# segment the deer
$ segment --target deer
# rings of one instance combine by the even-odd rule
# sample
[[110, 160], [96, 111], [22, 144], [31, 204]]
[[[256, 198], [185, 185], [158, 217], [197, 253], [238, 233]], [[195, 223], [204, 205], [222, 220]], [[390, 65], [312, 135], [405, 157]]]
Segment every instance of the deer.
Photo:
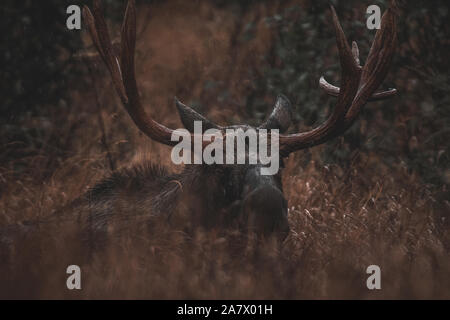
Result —
[[[287, 201], [283, 194], [281, 171], [271, 176], [263, 176], [259, 171], [261, 164], [229, 165], [216, 164], [186, 165], [180, 174], [170, 174], [161, 166], [145, 163], [118, 172], [93, 187], [85, 197], [85, 203], [89, 203], [93, 228], [100, 229], [107, 227], [110, 217], [124, 215], [122, 211], [133, 212], [137, 215], [165, 215], [168, 221], [176, 221], [206, 228], [226, 228], [231, 226], [264, 236], [275, 235], [283, 240], [289, 233]], [[380, 28], [376, 33], [365, 65], [361, 67], [358, 45], [354, 40], [350, 48], [333, 6], [331, 6], [332, 22], [334, 27], [341, 68], [341, 87], [334, 86], [321, 77], [318, 84], [328, 95], [338, 98], [334, 109], [324, 123], [309, 131], [290, 134], [285, 134], [292, 122], [292, 105], [286, 96], [280, 94], [270, 115], [256, 130], [267, 129], [279, 129], [279, 153], [282, 160], [294, 152], [322, 144], [342, 134], [351, 127], [367, 102], [390, 98], [398, 93], [396, 89], [376, 92], [387, 75], [396, 48], [396, 5], [394, 0], [383, 15]], [[152, 140], [168, 146], [174, 146], [174, 141], [170, 138], [175, 131], [152, 119], [145, 110], [140, 100], [138, 87], [135, 75], [136, 15], [135, 0], [128, 0], [121, 31], [120, 53], [114, 50], [102, 10], [101, 0], [94, 0], [92, 10], [84, 6], [83, 13], [92, 41], [109, 72], [115, 89], [125, 109], [138, 129]], [[213, 128], [222, 131], [228, 128], [250, 128], [245, 124], [224, 127], [216, 124], [175, 98], [175, 104], [183, 126], [194, 136], [194, 121], [200, 121], [204, 130]]]
[[[199, 228], [218, 230], [238, 230], [244, 234], [251, 233], [263, 238], [274, 237], [283, 241], [290, 232], [287, 201], [283, 193], [282, 180], [282, 167], [275, 175], [261, 175], [261, 164], [244, 164], [240, 165], [216, 164], [185, 165], [181, 173], [171, 173], [162, 165], [145, 162], [112, 173], [71, 204], [71, 212], [82, 220], [91, 236], [104, 235], [124, 227], [125, 221], [132, 220], [144, 223], [155, 218], [162, 220], [169, 225], [183, 226], [191, 231]], [[286, 134], [293, 117], [293, 108], [287, 97], [281, 94], [277, 97], [273, 110], [264, 122], [253, 130], [278, 129], [280, 163], [292, 153], [322, 144], [345, 133], [353, 124], [367, 102], [390, 98], [397, 94], [397, 89], [377, 91], [387, 75], [395, 50], [397, 38], [396, 24], [397, 20], [395, 0], [383, 15], [380, 28], [376, 33], [365, 66], [361, 65], [358, 46], [354, 41], [350, 47], [333, 6], [330, 6], [341, 70], [341, 87], [334, 86], [321, 77], [318, 86], [338, 101], [325, 122], [309, 131]], [[135, 0], [128, 0], [121, 30], [120, 49], [113, 47], [100, 0], [94, 0], [92, 10], [84, 5], [83, 13], [93, 44], [108, 70], [115, 90], [123, 106], [138, 129], [149, 138], [159, 143], [173, 147], [175, 143], [171, 138], [175, 130], [167, 127], [150, 117], [141, 103], [135, 74], [136, 18]], [[194, 122], [201, 122], [204, 130], [213, 128], [224, 132], [228, 128], [251, 128], [246, 124], [220, 126], [175, 98], [175, 105], [183, 125], [194, 136]]]

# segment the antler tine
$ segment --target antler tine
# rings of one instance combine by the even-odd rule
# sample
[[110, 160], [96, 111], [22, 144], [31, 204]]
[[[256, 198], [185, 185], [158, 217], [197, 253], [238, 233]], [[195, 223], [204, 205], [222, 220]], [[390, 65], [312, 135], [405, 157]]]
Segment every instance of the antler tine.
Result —
[[394, 89], [374, 94], [375, 90], [379, 87], [386, 76], [395, 50], [396, 38], [396, 16], [394, 10], [396, 4], [393, 0], [390, 7], [383, 16], [380, 29], [377, 33], [369, 54], [368, 61], [362, 69], [359, 62], [359, 50], [355, 41], [352, 45], [352, 49], [350, 49], [338, 20], [335, 10], [331, 7], [341, 65], [342, 89], [329, 84], [322, 76], [320, 80], [320, 85], [328, 94], [339, 97], [336, 106], [332, 114], [324, 124], [312, 130], [306, 132], [288, 135], [280, 135], [280, 152], [284, 157], [291, 152], [320, 144], [342, 133], [350, 127], [355, 120], [362, 107], [367, 101], [383, 99], [393, 95], [398, 91]]
[[[323, 76], [319, 79], [319, 85], [328, 95], [332, 96], [337, 97], [340, 91], [340, 88], [331, 84], [327, 82]], [[397, 94], [397, 90], [392, 88], [388, 90], [372, 94], [367, 101], [375, 101], [387, 99]], [[357, 44], [354, 40], [352, 43], [352, 52], [355, 60], [358, 66], [360, 66], [359, 49]], [[363, 73], [361, 81], [364, 82], [364, 79], [368, 77], [364, 74], [365, 69], [368, 74], [369, 67], [367, 63], [363, 70]], [[371, 47], [374, 48], [374, 45]], [[373, 60], [376, 61], [376, 59]]]
[[[329, 95], [334, 97], [338, 97], [340, 90], [340, 88], [333, 85], [326, 81], [324, 77], [322, 76], [319, 81], [319, 86]], [[384, 100], [392, 97], [396, 95], [398, 91], [394, 88], [391, 88], [388, 90], [376, 93], [373, 94], [368, 100], [369, 102], [374, 101]]]
[[[336, 40], [339, 54], [341, 69], [342, 86], [343, 90], [339, 93], [336, 107], [330, 118], [329, 117], [330, 122], [336, 121], [345, 117], [345, 114], [350, 106], [357, 91], [359, 83], [359, 79], [361, 74], [361, 69], [354, 57], [354, 54], [350, 48], [347, 41], [334, 8], [332, 5], [331, 8], [333, 18], [333, 22], [336, 34]], [[329, 130], [330, 126], [326, 122], [322, 127]]]
[[353, 53], [349, 46], [333, 6], [330, 6], [333, 18], [333, 23], [336, 34], [336, 41], [340, 58], [342, 85], [342, 90], [337, 92], [338, 100], [335, 108], [331, 115], [324, 124], [310, 131], [291, 135], [280, 135], [280, 153], [286, 155], [293, 151], [313, 146], [324, 142], [332, 135], [339, 125], [344, 121], [345, 115], [353, 100], [357, 92], [359, 84], [359, 80], [361, 75], [361, 67], [358, 65]]
[[360, 89], [351, 108], [346, 117], [349, 122], [353, 121], [359, 113], [360, 109], [372, 95], [375, 90], [381, 85], [386, 76], [393, 57], [396, 46], [397, 38], [397, 28], [396, 24], [397, 16], [395, 10], [396, 3], [392, 0], [391, 5], [383, 15], [381, 22], [381, 29], [377, 31], [373, 44], [370, 50], [368, 58], [362, 72]]
[[123, 103], [128, 103], [128, 100], [122, 80], [120, 68], [117, 57], [115, 57], [106, 22], [102, 13], [102, 6], [100, 0], [94, 0], [92, 14], [89, 8], [85, 6], [83, 12], [91, 34], [92, 39], [100, 54], [107, 67], [110, 72], [114, 85]]
[[357, 45], [356, 41], [353, 41], [352, 44], [352, 53], [356, 63], [357, 63], [358, 66], [360, 66], [359, 51], [358, 45]]
[[173, 145], [178, 142], [171, 140], [172, 130], [153, 120], [145, 111], [140, 102], [138, 90], [135, 75], [135, 63], [134, 59], [136, 36], [136, 12], [134, 0], [129, 0], [126, 11], [122, 28], [121, 51], [121, 61], [114, 54], [107, 26], [102, 13], [102, 6], [100, 0], [94, 0], [92, 14], [88, 7], [84, 7], [84, 16], [88, 26], [92, 39], [108, 69], [110, 71], [115, 88], [124, 106], [132, 119], [140, 130], [152, 139], [158, 142], [168, 145]]
[[[328, 94], [334, 96], [338, 96], [340, 89], [339, 87], [334, 86], [327, 82], [323, 76], [319, 79], [319, 83], [320, 87], [324, 89]], [[370, 97], [368, 101], [372, 101], [379, 100], [386, 98], [388, 98], [398, 92], [394, 89], [389, 89], [391, 90], [381, 92], [379, 93], [375, 93]], [[356, 41], [352, 41], [352, 53], [355, 61], [358, 67], [361, 67], [359, 55], [359, 48]]]
[[91, 12], [87, 6], [83, 6], [83, 17], [87, 24], [91, 37], [96, 48], [100, 56], [105, 63], [106, 64], [105, 54], [104, 53], [102, 48], [100, 44], [100, 42], [95, 25], [95, 20]]

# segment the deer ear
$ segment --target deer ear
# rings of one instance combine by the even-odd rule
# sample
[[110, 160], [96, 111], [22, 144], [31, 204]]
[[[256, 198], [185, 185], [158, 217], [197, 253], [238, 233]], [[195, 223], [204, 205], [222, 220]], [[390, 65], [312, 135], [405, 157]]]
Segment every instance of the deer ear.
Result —
[[292, 121], [292, 109], [291, 104], [287, 97], [281, 94], [277, 98], [276, 103], [273, 110], [271, 114], [268, 118], [259, 128], [262, 129], [279, 129], [280, 133], [284, 133], [289, 127]]
[[175, 101], [180, 118], [184, 126], [189, 132], [194, 133], [194, 121], [202, 121], [202, 128], [204, 132], [208, 129], [220, 129], [220, 127], [204, 117], [200, 114], [190, 107], [182, 103], [175, 97]]

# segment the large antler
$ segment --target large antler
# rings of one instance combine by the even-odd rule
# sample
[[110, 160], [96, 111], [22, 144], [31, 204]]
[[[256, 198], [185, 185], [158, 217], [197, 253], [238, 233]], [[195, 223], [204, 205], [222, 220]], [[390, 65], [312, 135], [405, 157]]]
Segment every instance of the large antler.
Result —
[[106, 23], [102, 13], [101, 0], [94, 0], [92, 14], [87, 6], [84, 6], [83, 11], [84, 18], [87, 24], [93, 41], [101, 57], [105, 63], [111, 75], [114, 86], [124, 106], [134, 122], [141, 131], [154, 140], [167, 145], [175, 145], [177, 141], [171, 141], [173, 130], [168, 128], [152, 119], [145, 111], [141, 104], [139, 97], [135, 76], [135, 66], [134, 59], [136, 36], [136, 13], [134, 0], [129, 0], [128, 3], [122, 28], [121, 41], [121, 55], [120, 59], [115, 55], [113, 49]]
[[379, 100], [390, 97], [396, 94], [396, 89], [391, 89], [385, 92], [375, 93], [378, 88], [386, 77], [395, 49], [397, 39], [396, 32], [396, 2], [392, 0], [391, 5], [383, 15], [380, 28], [377, 32], [364, 68], [360, 66], [359, 51], [355, 41], [350, 49], [333, 6], [331, 8], [340, 60], [342, 84], [341, 88], [333, 86], [321, 78], [320, 85], [328, 94], [338, 97], [336, 107], [327, 121], [320, 126], [310, 131], [287, 135], [280, 135], [280, 154], [285, 156], [292, 152], [320, 144], [343, 133], [352, 125], [367, 101]]

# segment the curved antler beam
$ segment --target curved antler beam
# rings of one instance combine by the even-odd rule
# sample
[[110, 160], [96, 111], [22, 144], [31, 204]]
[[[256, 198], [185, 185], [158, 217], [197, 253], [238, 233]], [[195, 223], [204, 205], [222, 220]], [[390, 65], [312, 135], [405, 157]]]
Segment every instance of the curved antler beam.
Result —
[[[138, 128], [145, 134], [152, 139], [160, 143], [171, 146], [175, 145], [179, 142], [171, 140], [175, 131], [157, 122], [148, 115], [142, 105], [140, 99], [135, 74], [135, 59], [134, 59], [136, 39], [136, 9], [134, 0], [129, 0], [127, 6], [121, 32], [121, 43], [120, 58], [115, 55], [107, 26], [102, 11], [101, 0], [94, 0], [92, 13], [87, 6], [84, 6], [83, 11], [84, 18], [87, 24], [93, 42], [99, 54], [109, 70], [115, 88], [126, 110]], [[206, 141], [201, 139], [204, 148], [212, 142]], [[192, 133], [191, 138], [196, 136]]]
[[360, 66], [358, 45], [354, 41], [351, 50], [347, 41], [333, 6], [331, 6], [332, 17], [336, 35], [336, 41], [340, 58], [342, 85], [341, 89], [330, 84], [322, 77], [320, 83], [327, 93], [338, 97], [336, 105], [330, 117], [321, 125], [309, 131], [293, 134], [279, 136], [280, 154], [286, 156], [292, 152], [321, 144], [343, 133], [354, 123], [362, 108], [368, 101], [390, 97], [396, 93], [395, 89], [378, 93], [374, 93], [385, 79], [394, 54], [397, 38], [397, 8], [395, 0], [391, 0], [391, 5], [383, 15], [380, 28], [377, 32], [369, 53], [368, 59], [364, 67]]

